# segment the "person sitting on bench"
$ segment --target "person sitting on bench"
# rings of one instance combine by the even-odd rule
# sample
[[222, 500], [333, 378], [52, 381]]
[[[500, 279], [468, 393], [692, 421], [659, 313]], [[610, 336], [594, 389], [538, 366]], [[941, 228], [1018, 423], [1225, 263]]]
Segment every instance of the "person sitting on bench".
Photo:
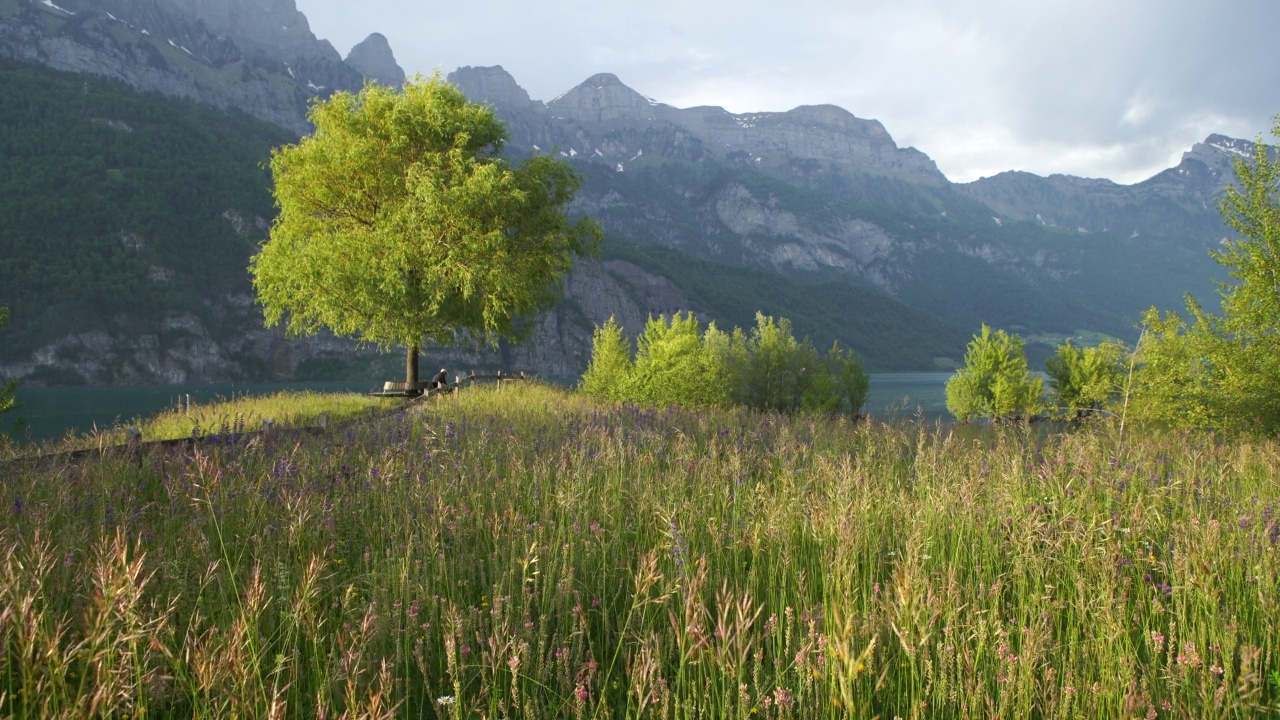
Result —
[[447, 379], [448, 373], [443, 367], [437, 374], [432, 377], [428, 385], [428, 389], [444, 388], [447, 384]]

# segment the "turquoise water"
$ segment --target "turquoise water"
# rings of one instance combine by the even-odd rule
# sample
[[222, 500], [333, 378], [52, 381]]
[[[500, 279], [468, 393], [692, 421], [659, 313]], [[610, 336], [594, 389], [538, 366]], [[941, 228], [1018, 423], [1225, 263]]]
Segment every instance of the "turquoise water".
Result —
[[[346, 391], [365, 392], [380, 384], [363, 381], [271, 384], [232, 384], [191, 386], [18, 388], [17, 399], [24, 405], [16, 413], [26, 419], [27, 426], [18, 436], [18, 440], [33, 441], [56, 439], [71, 431], [82, 433], [97, 427], [109, 427], [154, 414], [186, 402], [201, 403], [247, 396], [272, 394], [284, 390]], [[944, 386], [951, 373], [893, 373], [872, 375], [870, 391], [864, 411], [878, 417], [912, 417], [920, 415], [930, 418], [945, 416]]]
[[863, 412], [879, 418], [923, 416], [928, 419], [952, 417], [946, 412], [945, 385], [953, 373], [948, 372], [895, 373], [872, 374], [870, 387]]
[[26, 425], [18, 434], [18, 439], [24, 441], [39, 441], [59, 438], [71, 431], [82, 433], [97, 427], [109, 427], [152, 415], [183, 403], [201, 404], [224, 399], [273, 394], [283, 390], [312, 390], [324, 392], [368, 392], [374, 383], [349, 381], [275, 384], [227, 384], [192, 386], [94, 387], [18, 388], [16, 398], [23, 406], [15, 412], [25, 419]]

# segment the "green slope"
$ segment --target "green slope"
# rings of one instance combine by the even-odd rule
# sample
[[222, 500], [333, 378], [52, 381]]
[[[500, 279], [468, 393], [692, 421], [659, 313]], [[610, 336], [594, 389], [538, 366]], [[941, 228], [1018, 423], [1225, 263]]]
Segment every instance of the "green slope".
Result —
[[870, 370], [929, 370], [949, 367], [962, 359], [968, 335], [932, 315], [907, 306], [883, 294], [838, 280], [801, 285], [770, 271], [738, 266], [733, 267], [694, 258], [676, 250], [655, 245], [638, 245], [610, 237], [601, 251], [605, 259], [623, 259], [673, 280], [693, 303], [704, 308], [722, 329], [754, 327], [756, 311], [791, 319], [797, 336], [809, 336], [820, 350], [835, 341], [860, 353]]
[[135, 91], [122, 84], [85, 74], [62, 73], [31, 65], [0, 60], [0, 219], [0, 305], [11, 306], [13, 322], [0, 349], [0, 358], [14, 359], [59, 336], [111, 326], [122, 329], [142, 327], [175, 310], [194, 313], [212, 327], [219, 323], [212, 299], [250, 291], [245, 262], [265, 232], [253, 219], [274, 217], [269, 174], [263, 165], [274, 146], [297, 139], [291, 133], [238, 112], [226, 112], [189, 102]]

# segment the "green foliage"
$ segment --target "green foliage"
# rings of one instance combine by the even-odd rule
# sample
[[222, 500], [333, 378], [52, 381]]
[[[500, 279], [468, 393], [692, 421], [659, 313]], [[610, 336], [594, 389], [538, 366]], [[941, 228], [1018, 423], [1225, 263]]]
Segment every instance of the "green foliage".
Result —
[[[15, 410], [20, 406], [15, 399], [14, 395], [17, 385], [17, 379], [12, 379], [0, 385], [0, 416]], [[0, 330], [4, 329], [8, 323], [9, 311], [8, 307], [0, 307]], [[1, 425], [0, 430], [4, 430]]]
[[[1137, 362], [1128, 412], [1134, 419], [1185, 427], [1209, 427], [1221, 424], [1223, 420], [1215, 389], [1218, 384], [1215, 365], [1209, 360], [1208, 347], [1214, 340], [1203, 319], [1190, 326], [1175, 312], [1161, 314], [1153, 307], [1142, 317], [1143, 334], [1135, 351]], [[1187, 303], [1198, 310], [1194, 300], [1189, 298]]]
[[1023, 350], [1023, 342], [1018, 336], [1001, 330], [993, 332], [985, 323], [969, 345], [965, 357], [965, 364], [946, 384], [947, 409], [961, 421], [982, 418], [998, 421], [1021, 420], [1030, 421], [1042, 408], [1043, 380], [1031, 374]]
[[806, 365], [813, 367], [811, 345], [801, 343], [794, 338], [790, 321], [786, 318], [776, 320], [757, 311], [756, 323], [747, 342], [747, 360], [739, 395], [746, 406], [766, 410], [791, 411], [800, 408], [804, 387], [802, 380]]
[[808, 339], [796, 341], [789, 321], [757, 313], [756, 324], [749, 337], [739, 327], [727, 334], [711, 323], [704, 331], [699, 320], [690, 313], [649, 319], [640, 338], [634, 365], [630, 363], [629, 344], [613, 319], [595, 331], [592, 362], [580, 384], [582, 391], [595, 397], [658, 404], [683, 404], [707, 406], [739, 405], [762, 410], [857, 414], [866, 399], [870, 379], [857, 356], [836, 344], [824, 355], [817, 353]]
[[1089, 416], [1107, 407], [1121, 391], [1124, 377], [1126, 353], [1124, 348], [1116, 343], [1105, 342], [1095, 347], [1085, 348], [1076, 347], [1067, 342], [1057, 348], [1056, 354], [1046, 360], [1046, 372], [1049, 377], [1053, 403], [1061, 415], [1069, 419], [1078, 419]]
[[623, 400], [632, 375], [632, 348], [622, 329], [611, 316], [604, 326], [594, 329], [592, 359], [579, 385], [579, 390], [593, 397], [616, 400]]
[[260, 238], [255, 219], [273, 216], [269, 175], [263, 166], [272, 146], [293, 140], [294, 134], [241, 113], [134, 90], [125, 85], [89, 74], [60, 72], [0, 59], [0, 219], [0, 304], [11, 308], [14, 319], [0, 348], [0, 358], [19, 359], [58, 337], [123, 325], [128, 333], [155, 334], [165, 317], [186, 312], [200, 319], [219, 342], [251, 324], [213, 311], [227, 296], [245, 296], [251, 291], [244, 265]]
[[570, 223], [563, 210], [579, 187], [570, 165], [539, 155], [512, 167], [500, 155], [507, 131], [490, 108], [469, 102], [459, 90], [436, 77], [408, 82], [401, 91], [370, 84], [357, 95], [339, 93], [311, 108], [315, 134], [273, 152], [271, 164], [279, 213], [269, 238], [249, 266], [269, 326], [283, 322], [291, 333], [312, 333], [324, 328], [385, 346], [415, 347], [424, 340], [452, 344], [462, 335], [490, 341], [519, 335], [518, 318], [551, 307], [574, 256], [595, 250], [600, 232], [589, 218]]
[[[1208, 314], [1191, 295], [1185, 299], [1190, 322], [1172, 314], [1161, 317], [1153, 307], [1144, 317], [1144, 341], [1138, 349], [1140, 363], [1135, 410], [1140, 416], [1184, 426], [1217, 428], [1233, 432], [1247, 431], [1266, 435], [1280, 434], [1280, 200], [1280, 164], [1272, 156], [1273, 149], [1258, 140], [1252, 159], [1235, 161], [1239, 185], [1228, 187], [1221, 208], [1225, 221], [1242, 236], [1224, 241], [1222, 250], [1210, 251], [1213, 258], [1227, 269], [1234, 282], [1220, 283], [1221, 315]], [[1280, 137], [1280, 116], [1273, 132]]]
[[[707, 406], [728, 404], [730, 388], [722, 382], [725, 365], [722, 356], [704, 346], [701, 322], [690, 313], [683, 316], [677, 313], [668, 322], [665, 316], [650, 318], [637, 343], [637, 352], [628, 392], [629, 399], [650, 404], [684, 403]], [[709, 346], [719, 349], [723, 345], [718, 339]], [[718, 333], [712, 325], [706, 332]]]

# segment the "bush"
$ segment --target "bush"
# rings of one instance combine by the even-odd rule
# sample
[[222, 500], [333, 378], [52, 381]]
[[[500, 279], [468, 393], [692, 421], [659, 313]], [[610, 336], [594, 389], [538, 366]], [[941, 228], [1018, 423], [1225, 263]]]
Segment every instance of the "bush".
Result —
[[797, 341], [792, 334], [790, 321], [757, 313], [757, 324], [749, 336], [738, 328], [727, 334], [711, 323], [706, 328], [691, 314], [651, 318], [639, 340], [634, 364], [630, 359], [630, 345], [613, 319], [595, 331], [592, 360], [579, 386], [584, 393], [601, 398], [659, 404], [675, 403], [707, 406], [740, 405], [762, 410], [858, 413], [865, 400], [870, 379], [856, 355], [836, 344], [824, 355], [819, 354], [808, 339]]
[[1108, 406], [1120, 392], [1124, 373], [1125, 349], [1116, 343], [1105, 342], [1094, 348], [1077, 348], [1068, 342], [1058, 347], [1055, 355], [1046, 361], [1046, 368], [1053, 394], [1053, 401], [1059, 414], [1067, 419], [1076, 420], [1092, 415]]
[[604, 399], [623, 399], [632, 374], [631, 347], [630, 341], [624, 336], [621, 328], [611, 316], [604, 326], [596, 328], [593, 335], [593, 348], [591, 362], [579, 385], [579, 389], [587, 395]]
[[1001, 330], [993, 332], [984, 323], [980, 333], [969, 343], [964, 366], [947, 382], [945, 391], [948, 410], [962, 422], [981, 417], [995, 421], [1030, 420], [1042, 409], [1043, 380], [1032, 375], [1028, 368], [1021, 338]]

